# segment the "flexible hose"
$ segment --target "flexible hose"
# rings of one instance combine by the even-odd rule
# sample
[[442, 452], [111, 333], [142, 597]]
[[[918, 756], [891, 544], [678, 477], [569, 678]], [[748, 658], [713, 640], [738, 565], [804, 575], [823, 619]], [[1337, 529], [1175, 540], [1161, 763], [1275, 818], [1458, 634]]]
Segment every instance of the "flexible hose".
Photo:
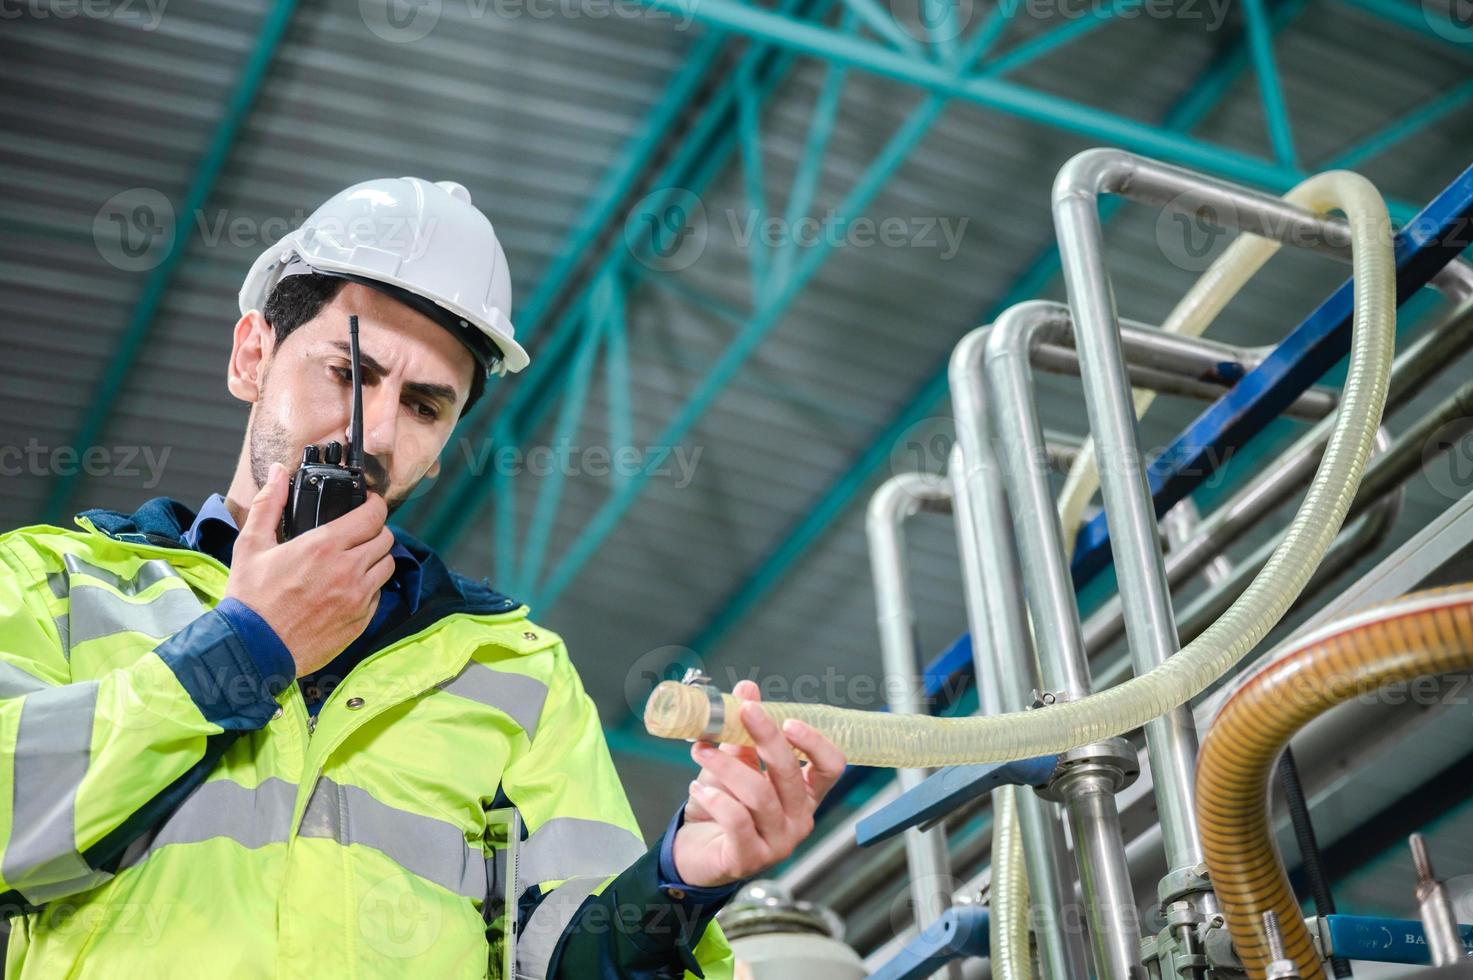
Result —
[[1332, 623], [1299, 640], [1240, 686], [1221, 707], [1202, 744], [1197, 774], [1198, 820], [1212, 882], [1227, 919], [1235, 949], [1253, 977], [1262, 977], [1271, 957], [1261, 918], [1267, 910], [1277, 914], [1287, 955], [1295, 961], [1304, 980], [1319, 980], [1325, 976], [1274, 842], [1267, 796], [1275, 761], [1296, 732], [1331, 707], [1399, 681], [1473, 668], [1473, 585], [1466, 584], [1412, 594]]
[[993, 791], [994, 821], [991, 865], [990, 950], [993, 980], [1030, 980], [1032, 973], [1029, 920], [1029, 889], [1020, 826], [1017, 814], [1016, 786], [1003, 786]]
[[[840, 709], [827, 705], [762, 702], [763, 711], [779, 723], [793, 716], [826, 733], [854, 764], [890, 767], [926, 767], [1023, 759], [1056, 752], [1123, 734], [1189, 701], [1238, 662], [1262, 640], [1299, 596], [1341, 528], [1369, 458], [1386, 397], [1395, 336], [1395, 270], [1389, 218], [1383, 201], [1369, 182], [1350, 172], [1330, 172], [1315, 179], [1309, 204], [1317, 210], [1339, 209], [1348, 216], [1352, 242], [1354, 282], [1353, 331], [1349, 369], [1333, 432], [1304, 501], [1264, 568], [1226, 612], [1190, 644], [1147, 673], [1102, 692], [1040, 710], [948, 719]], [[657, 686], [645, 708], [645, 724], [652, 735], [696, 739], [705, 729], [710, 713], [708, 690], [668, 680]], [[718, 740], [752, 744], [738, 720], [736, 699], [722, 693], [723, 721]]]

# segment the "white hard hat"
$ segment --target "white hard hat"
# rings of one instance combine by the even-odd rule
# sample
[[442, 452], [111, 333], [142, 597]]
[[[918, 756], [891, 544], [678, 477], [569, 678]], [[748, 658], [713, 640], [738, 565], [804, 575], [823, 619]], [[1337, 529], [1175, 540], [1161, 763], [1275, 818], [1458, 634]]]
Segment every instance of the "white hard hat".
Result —
[[287, 276], [311, 272], [341, 277], [379, 289], [419, 310], [458, 335], [488, 373], [519, 372], [529, 364], [528, 354], [515, 340], [510, 318], [511, 284], [505, 256], [490, 221], [472, 205], [469, 192], [459, 183], [405, 177], [376, 179], [349, 186], [322, 205], [300, 226], [257, 257], [238, 294], [241, 314], [262, 309], [276, 284]]

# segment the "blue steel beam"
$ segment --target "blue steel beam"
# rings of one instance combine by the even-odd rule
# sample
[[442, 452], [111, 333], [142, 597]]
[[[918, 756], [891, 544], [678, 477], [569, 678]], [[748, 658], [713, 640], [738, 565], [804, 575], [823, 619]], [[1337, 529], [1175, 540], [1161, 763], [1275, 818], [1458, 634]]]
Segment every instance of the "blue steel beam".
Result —
[[[891, 447], [904, 432], [930, 414], [947, 397], [947, 357], [942, 360], [906, 404], [851, 465], [805, 512], [802, 518], [685, 645], [704, 655], [716, 647], [795, 566], [808, 549], [842, 516], [875, 472], [889, 459]], [[1226, 94], [1250, 63], [1246, 45], [1240, 41], [1211, 65], [1164, 118], [1163, 126], [1188, 130], [1201, 122]], [[983, 312], [977, 322], [989, 322], [1009, 306], [1042, 293], [1059, 269], [1058, 247], [1047, 246], [1006, 293]], [[1273, 30], [1280, 30], [1301, 13], [1309, 0], [1291, 0], [1276, 7], [1272, 19]], [[638, 722], [631, 715], [626, 724]], [[1119, 207], [1113, 199], [1108, 204]]]
[[[802, 155], [789, 192], [784, 214], [786, 228], [795, 227], [800, 219], [808, 215], [821, 179], [827, 146], [837, 116], [848, 68], [831, 62], [827, 67], [824, 83], [817, 97]], [[798, 244], [796, 236], [786, 236], [774, 257], [772, 272], [775, 282], [781, 283], [788, 277]], [[846, 19], [845, 29], [853, 29]]]
[[637, 134], [624, 148], [612, 168], [608, 171], [575, 224], [569, 238], [558, 251], [552, 265], [542, 274], [537, 288], [516, 320], [520, 340], [524, 345], [536, 334], [548, 310], [564, 292], [568, 280], [631, 191], [651, 160], [664, 144], [669, 132], [707, 77], [726, 40], [726, 34], [718, 30], [702, 37], [681, 68], [671, 80], [659, 102], [646, 118]]
[[[1234, 451], [1281, 414], [1288, 405], [1333, 366], [1349, 351], [1353, 305], [1353, 284], [1348, 280], [1286, 337], [1269, 356], [1218, 401], [1204, 411], [1179, 437], [1148, 465], [1147, 472], [1158, 518], [1203, 482], [1225, 455]], [[1395, 237], [1398, 306], [1411, 296], [1467, 247], [1465, 230], [1473, 216], [1473, 167], [1466, 169]], [[1112, 561], [1105, 515], [1100, 513], [1080, 530], [1072, 570], [1076, 589], [1086, 584]]]
[[[158, 312], [192, 240], [195, 216], [208, 202], [243, 125], [255, 103], [280, 44], [296, 10], [298, 0], [276, 0], [266, 14], [254, 44], [177, 213], [171, 248], [149, 275], [81, 423], [69, 444], [82, 451], [101, 436], [153, 327]], [[40, 515], [43, 522], [54, 523], [60, 520], [75, 488], [80, 470], [64, 468], [55, 475]]]
[[1273, 53], [1273, 35], [1264, 0], [1244, 0], [1245, 25], [1266, 121], [1276, 158], [1281, 165], [1297, 169], [1297, 164], [1291, 127], [1282, 85]]
[[[541, 572], [566, 477], [564, 466], [556, 466], [540, 485], [520, 564], [513, 572], [512, 580], [516, 594], [529, 594]], [[601, 318], [590, 318], [586, 324], [573, 363], [571, 385], [565, 396], [554, 430], [553, 447], [560, 447], [571, 444], [581, 426], [588, 393], [601, 344], [607, 330], [608, 315]], [[610, 277], [604, 277], [597, 295], [609, 300], [614, 292]]]
[[1041, 787], [1048, 783], [1058, 768], [1059, 755], [1049, 755], [1012, 762], [946, 766], [938, 769], [919, 784], [858, 822], [854, 831], [858, 847], [869, 847], [916, 827], [924, 827], [1001, 786], [1007, 785]]
[[1420, 107], [1398, 117], [1395, 121], [1338, 154], [1325, 164], [1324, 169], [1351, 169], [1399, 144], [1411, 136], [1442, 120], [1446, 116], [1473, 102], [1473, 80], [1469, 80]]
[[645, 0], [651, 7], [689, 12], [704, 22], [814, 55], [825, 57], [886, 77], [914, 84], [941, 96], [957, 98], [1053, 128], [1099, 140], [1186, 166], [1210, 171], [1232, 179], [1281, 191], [1288, 190], [1306, 176], [1296, 170], [1066, 99], [986, 74], [964, 78], [948, 68], [917, 60], [874, 43], [809, 24], [733, 0], [708, 0], [687, 9], [681, 6], [685, 0]]

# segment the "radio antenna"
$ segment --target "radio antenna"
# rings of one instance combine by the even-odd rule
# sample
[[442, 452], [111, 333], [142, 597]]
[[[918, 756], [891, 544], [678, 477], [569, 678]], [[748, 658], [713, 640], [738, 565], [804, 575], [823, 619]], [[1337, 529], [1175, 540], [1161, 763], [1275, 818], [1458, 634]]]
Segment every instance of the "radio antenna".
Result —
[[362, 387], [358, 327], [358, 317], [350, 314], [349, 322], [352, 393], [352, 411], [350, 427], [350, 441], [347, 465], [361, 470], [364, 464], [363, 452]]

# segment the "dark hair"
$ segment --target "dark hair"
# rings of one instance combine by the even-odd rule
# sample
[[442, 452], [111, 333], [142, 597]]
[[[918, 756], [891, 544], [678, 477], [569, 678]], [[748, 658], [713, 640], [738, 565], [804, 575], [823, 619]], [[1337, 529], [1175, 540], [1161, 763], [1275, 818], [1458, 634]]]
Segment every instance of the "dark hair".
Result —
[[[349, 280], [313, 273], [291, 276], [282, 280], [274, 287], [264, 306], [263, 316], [274, 331], [277, 347], [299, 327], [317, 316], [338, 294]], [[459, 416], [463, 418], [485, 390], [485, 375], [478, 362], [474, 363], [470, 394]]]

